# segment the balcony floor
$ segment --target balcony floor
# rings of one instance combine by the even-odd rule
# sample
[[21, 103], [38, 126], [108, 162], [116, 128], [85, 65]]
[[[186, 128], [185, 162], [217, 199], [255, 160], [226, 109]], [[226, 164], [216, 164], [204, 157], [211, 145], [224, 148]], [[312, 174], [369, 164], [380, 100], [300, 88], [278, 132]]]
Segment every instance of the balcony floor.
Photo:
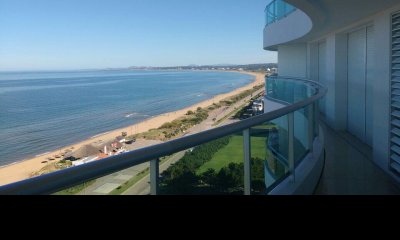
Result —
[[371, 148], [364, 144], [356, 138], [345, 132], [336, 132], [324, 124], [321, 125], [324, 132], [325, 140], [326, 159], [323, 174], [316, 190], [315, 194], [320, 195], [387, 195], [400, 194], [400, 186], [396, 183], [381, 169], [372, 162], [372, 152]]

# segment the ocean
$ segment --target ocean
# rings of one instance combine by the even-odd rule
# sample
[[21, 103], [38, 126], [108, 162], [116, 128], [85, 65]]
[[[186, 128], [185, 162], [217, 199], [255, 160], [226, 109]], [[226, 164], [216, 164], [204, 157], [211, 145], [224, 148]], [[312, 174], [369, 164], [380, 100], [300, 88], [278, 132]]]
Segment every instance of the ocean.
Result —
[[113, 71], [77, 71], [55, 72], [0, 72], [0, 166], [26, 159], [70, 145], [102, 133], [131, 125], [157, 115], [178, 110], [200, 102], [222, 93], [226, 93], [243, 86], [254, 80], [253, 76], [231, 72], [179, 71]]

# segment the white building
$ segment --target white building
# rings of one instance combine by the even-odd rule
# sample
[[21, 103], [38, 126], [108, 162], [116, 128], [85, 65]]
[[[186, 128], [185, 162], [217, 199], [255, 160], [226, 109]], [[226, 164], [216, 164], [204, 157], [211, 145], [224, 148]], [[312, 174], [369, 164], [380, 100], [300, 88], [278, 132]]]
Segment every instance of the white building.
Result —
[[74, 161], [72, 161], [72, 166], [78, 166], [91, 162], [98, 160], [99, 157], [97, 156], [90, 156], [85, 158], [84, 158], [80, 160]]
[[[320, 102], [321, 117], [326, 124], [336, 132], [343, 135], [348, 135], [347, 142], [361, 142], [361, 148], [371, 152], [371, 160], [394, 180], [400, 181], [400, 0], [321, 0], [317, 1], [307, 0], [274, 0], [266, 7], [266, 25], [264, 29], [264, 49], [270, 51], [278, 51], [278, 76], [307, 79], [318, 82], [326, 86], [328, 90], [326, 97]], [[348, 164], [353, 164], [350, 159]]]

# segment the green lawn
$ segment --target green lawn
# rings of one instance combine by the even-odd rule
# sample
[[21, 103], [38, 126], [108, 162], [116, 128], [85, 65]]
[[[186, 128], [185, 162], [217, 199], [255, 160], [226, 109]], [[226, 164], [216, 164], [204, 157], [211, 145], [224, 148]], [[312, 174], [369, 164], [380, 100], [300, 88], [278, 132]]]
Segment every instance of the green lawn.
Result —
[[[234, 163], [239, 163], [243, 162], [243, 139], [241, 135], [234, 135], [231, 139], [228, 145], [221, 149], [215, 154], [211, 160], [206, 163], [197, 170], [197, 174], [201, 174], [209, 169], [213, 169], [218, 172], [219, 170], [233, 162]], [[259, 158], [264, 160], [266, 157], [266, 137], [257, 137], [251, 136], [251, 156]]]

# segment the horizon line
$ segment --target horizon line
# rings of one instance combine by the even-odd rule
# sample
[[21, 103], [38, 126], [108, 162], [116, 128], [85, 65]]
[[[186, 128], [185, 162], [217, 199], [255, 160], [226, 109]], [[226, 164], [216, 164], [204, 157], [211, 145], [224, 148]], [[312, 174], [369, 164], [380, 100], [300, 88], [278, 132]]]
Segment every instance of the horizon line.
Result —
[[278, 64], [275, 62], [271, 62], [267, 63], [260, 63], [238, 64], [209, 64], [201, 65], [191, 64], [187, 65], [167, 66], [139, 66], [119, 67], [115, 67], [93, 68], [77, 68], [55, 69], [9, 69], [1, 70], [0, 68], [0, 72], [49, 72], [70, 71], [91, 71], [112, 70], [132, 70], [132, 68], [138, 68], [139, 71], [141, 67], [142, 68], [169, 68], [190, 67], [214, 67], [235, 66], [257, 65], [268, 64]]

